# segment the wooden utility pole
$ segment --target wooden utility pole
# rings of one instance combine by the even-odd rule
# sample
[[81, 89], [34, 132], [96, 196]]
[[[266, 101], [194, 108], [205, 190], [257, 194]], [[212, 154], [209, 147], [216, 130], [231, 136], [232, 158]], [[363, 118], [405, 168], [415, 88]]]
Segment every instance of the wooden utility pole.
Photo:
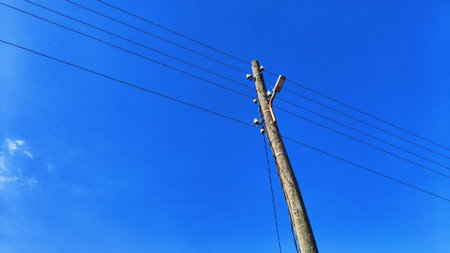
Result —
[[267, 92], [262, 73], [262, 70], [257, 60], [252, 60], [252, 66], [253, 76], [256, 88], [258, 99], [264, 120], [268, 138], [270, 143], [272, 152], [276, 163], [278, 173], [285, 197], [293, 226], [298, 240], [301, 253], [317, 253], [318, 251], [310, 223], [307, 214], [306, 210], [299, 188], [296, 178], [293, 171], [281, 136], [276, 122], [273, 117], [269, 108], [269, 102]]

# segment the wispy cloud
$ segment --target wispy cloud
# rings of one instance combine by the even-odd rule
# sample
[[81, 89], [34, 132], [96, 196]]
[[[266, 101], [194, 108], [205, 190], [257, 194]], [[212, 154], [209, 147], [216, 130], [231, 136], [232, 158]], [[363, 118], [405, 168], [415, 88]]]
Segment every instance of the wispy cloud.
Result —
[[21, 169], [15, 165], [18, 159], [23, 159], [16, 155], [23, 154], [29, 159], [33, 158], [33, 156], [26, 145], [24, 140], [13, 140], [7, 137], [3, 142], [3, 143], [0, 147], [0, 189], [4, 189], [8, 186], [26, 186], [30, 187], [37, 183], [37, 180], [31, 177], [24, 177]]
[[8, 138], [6, 138], [5, 141], [5, 143], [10, 155], [15, 155], [16, 151], [21, 150], [25, 153], [25, 152], [31, 155], [31, 153], [23, 148], [26, 148], [24, 147], [25, 141], [23, 140], [12, 140]]
[[15, 182], [19, 180], [19, 177], [15, 176], [9, 177], [11, 176], [5, 176], [1, 175], [0, 178], [0, 182]]
[[29, 151], [25, 150], [23, 151], [25, 155], [26, 155], [30, 158], [33, 158], [33, 156]]

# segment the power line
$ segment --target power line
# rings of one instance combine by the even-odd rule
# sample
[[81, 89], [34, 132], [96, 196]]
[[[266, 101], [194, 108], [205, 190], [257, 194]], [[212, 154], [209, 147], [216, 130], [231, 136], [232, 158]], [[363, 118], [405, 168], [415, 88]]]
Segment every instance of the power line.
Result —
[[239, 82], [233, 79], [210, 70], [194, 64], [190, 62], [174, 56], [153, 48], [147, 45], [135, 41], [110, 31], [91, 24], [63, 13], [50, 8], [29, 0], [24, 0], [24, 1], [44, 9], [62, 16], [77, 22], [95, 29], [108, 34], [129, 42], [136, 45], [152, 51], [165, 56], [183, 63], [201, 70], [208, 73], [219, 77], [245, 87], [253, 90], [251, 87], [241, 82]]
[[[288, 79], [285, 81], [290, 82], [299, 87], [341, 105], [347, 108], [362, 114], [383, 123], [416, 137], [430, 143], [450, 151], [450, 148], [422, 136], [406, 129], [395, 124], [389, 122], [355, 107], [343, 102], [333, 98], [325, 94], [301, 84], [292, 80]], [[101, 0], [95, 0], [97, 1], [119, 11], [144, 21], [148, 23], [168, 31], [182, 37], [192, 41], [198, 44], [213, 50], [238, 61], [248, 65], [249, 63], [241, 58], [237, 57], [218, 49], [206, 44], [166, 27], [141, 16], [135, 14], [129, 11], [123, 9]], [[273, 75], [277, 76], [279, 75], [266, 69], [266, 72]], [[69, 2], [73, 4], [77, 4], [69, 0], [65, 0]], [[445, 157], [450, 159], [449, 157], [445, 156]], [[399, 137], [394, 135], [392, 136]], [[229, 67], [231, 66], [227, 65]]]
[[[447, 150], [450, 150], [450, 148], [444, 145], [438, 143], [422, 136], [406, 129], [395, 124], [389, 122], [380, 118], [348, 104], [340, 101], [329, 96], [323, 93], [317, 91], [299, 83], [288, 79], [287, 81], [292, 83], [299, 87], [300, 87], [313, 93], [330, 100], [334, 102], [364, 115], [381, 122], [397, 129], [414, 136], [425, 141], [440, 147]], [[269, 72], [268, 73], [275, 75], [277, 74], [270, 72]]]
[[356, 163], [350, 161], [341, 157], [337, 156], [325, 151], [319, 149], [299, 141], [289, 137], [283, 136], [282, 137], [284, 138], [298, 144], [326, 155], [328, 156], [344, 162], [367, 171], [374, 174], [385, 178], [400, 184], [411, 188], [422, 192], [443, 200], [450, 202], [450, 199], [431, 192], [410, 184], [403, 181], [384, 174], [369, 168]]
[[360, 130], [347, 124], [341, 122], [319, 113], [297, 104], [290, 101], [282, 98], [278, 98], [278, 100], [279, 100], [292, 105], [303, 110], [323, 118], [352, 130], [386, 144], [413, 155], [422, 159], [430, 162], [440, 166], [447, 169], [450, 169], [450, 167], [423, 156], [404, 148], [392, 143], [375, 136]]
[[[280, 253], [281, 253], [281, 246], [279, 238], [278, 225], [276, 216], [276, 212], [272, 182], [271, 174], [270, 169], [270, 165], [268, 155], [268, 151], [266, 141], [266, 137], [271, 147], [273, 145], [267, 135], [267, 131], [265, 127], [264, 120], [264, 118], [261, 111], [261, 107], [259, 105], [258, 108], [259, 116], [262, 128], [264, 131], [263, 136], [265, 149], [266, 153], [266, 157], [268, 169], [269, 178], [273, 204], [275, 219], [276, 224], [278, 241], [280, 250]], [[291, 214], [289, 211], [289, 218], [291, 233], [293, 238], [294, 246], [296, 250], [297, 253], [299, 253], [299, 251], [293, 227]], [[284, 197], [287, 198], [286, 194], [283, 189], [283, 191]]]
[[422, 145], [396, 134], [377, 126], [365, 121], [351, 115], [340, 110], [334, 108], [318, 101], [309, 97], [302, 95], [299, 93], [294, 91], [287, 88], [285, 88], [286, 90], [287, 91], [295, 95], [303, 98], [314, 103], [333, 111], [366, 125], [378, 130], [395, 137], [428, 151], [445, 158], [450, 159], [450, 157], [446, 155], [441, 153]]
[[[0, 39], [0, 42], [26, 51], [73, 67], [108, 79], [155, 95], [166, 98], [172, 101], [182, 104], [213, 114], [222, 118], [228, 119], [243, 125], [249, 126], [255, 129], [255, 126], [243, 121], [211, 110], [203, 107], [198, 106], [182, 100], [174, 98], [164, 94], [160, 93], [154, 91], [135, 84], [130, 83], [90, 69], [65, 61], [33, 50], [10, 42]], [[437, 194], [431, 192], [419, 187], [410, 184], [398, 179], [391, 177], [379, 172], [332, 154], [289, 137], [285, 136], [282, 137], [293, 142], [331, 157], [340, 160], [357, 167], [365, 170], [379, 176], [383, 177], [392, 181], [440, 199], [445, 201], [450, 202], [450, 199]]]
[[[296, 250], [297, 253], [299, 253], [299, 249], [297, 241], [295, 237], [294, 229], [291, 218], [290, 216], [290, 223], [291, 233], [293, 237], [294, 246]], [[290, 213], [289, 214], [291, 217]]]
[[[6, 6], [37, 18], [68, 30], [84, 36], [113, 47], [117, 48], [126, 52], [150, 61], [161, 65], [185, 74], [191, 76], [219, 87], [243, 96], [248, 98], [252, 98], [252, 97], [240, 92], [217, 83], [182, 70], [168, 65], [148, 57], [142, 55], [133, 51], [126, 49], [116, 45], [86, 34], [76, 30], [57, 23], [33, 14], [9, 5], [0, 2], [2, 4]], [[318, 125], [326, 128], [340, 134], [364, 144], [372, 147], [401, 159], [409, 162], [420, 167], [422, 167], [435, 173], [448, 177], [448, 176], [444, 174], [432, 169], [412, 161], [403, 157], [397, 155], [368, 143], [360, 140], [356, 138], [342, 133], [334, 129], [316, 123], [314, 123]], [[73, 19], [73, 18], [66, 15], [37, 4], [33, 2], [25, 0], [28, 2], [39, 6], [59, 14]], [[236, 81], [235, 82], [249, 88], [249, 86]], [[311, 122], [315, 121], [296, 115], [300, 117]], [[90, 26], [91, 25], [83, 21], [77, 20], [78, 21]], [[279, 108], [282, 110], [286, 111], [285, 109]], [[106, 32], [111, 33], [105, 30], [103, 30]], [[289, 112], [294, 115], [296, 114]]]
[[111, 43], [105, 41], [98, 38], [68, 27], [47, 19], [23, 10], [4, 3], [0, 1], [0, 4], [23, 13], [39, 19], [49, 23], [53, 24], [62, 28], [81, 35], [94, 40], [134, 55], [144, 59], [160, 65], [195, 78], [211, 84], [224, 89], [240, 95], [252, 99], [253, 97], [225, 86], [217, 83], [196, 75], [183, 70], [177, 68], [140, 54], [136, 52], [132, 51]]
[[[243, 96], [245, 97], [252, 98], [252, 97], [240, 92], [217, 83], [190, 73], [168, 65], [130, 50], [121, 47], [111, 43], [104, 41], [93, 36], [88, 35], [74, 29], [70, 28], [49, 20], [14, 7], [4, 4], [6, 6], [22, 12], [45, 21], [51, 23], [68, 30], [79, 34], [84, 36], [95, 40], [110, 46], [117, 48], [126, 52], [150, 61], [161, 65], [185, 74], [191, 76], [219, 87]], [[417, 166], [422, 167], [428, 170], [448, 178], [449, 176], [420, 164], [398, 155], [397, 155], [373, 145], [343, 133], [331, 128], [318, 123], [306, 118], [290, 112], [284, 109], [278, 108], [284, 111], [288, 112], [293, 115], [304, 119], [322, 127], [324, 127], [339, 134], [343, 135], [349, 138], [376, 149], [384, 152], [411, 163]]]
[[146, 34], [163, 41], [184, 49], [193, 53], [201, 56], [226, 66], [238, 71], [245, 73], [247, 73], [247, 71], [221, 61], [197, 51], [189, 48], [177, 43], [162, 37], [143, 29], [136, 27], [125, 22], [112, 17], [94, 10], [82, 5], [75, 2], [69, 0], [65, 0], [65, 1], [81, 8], [89, 11], [104, 17], [113, 21], [121, 24], [141, 32]]
[[[67, 18], [108, 34], [112, 35], [121, 39], [163, 55], [181, 62], [196, 68], [224, 79], [253, 90], [253, 88], [243, 83], [222, 75], [210, 70], [191, 63], [182, 59], [173, 56], [145, 45], [122, 36], [105, 29], [96, 26], [81, 20], [75, 18], [42, 5], [29, 0], [24, 0], [27, 2], [34, 5]], [[401, 150], [409, 153], [415, 156], [445, 168], [450, 169], [450, 167], [444, 165], [433, 160], [427, 158], [396, 145], [364, 132], [320, 114], [313, 111], [305, 108], [285, 99], [281, 98], [279, 99], [300, 108], [308, 111], [353, 130], [375, 139], [389, 145], [397, 148]], [[102, 2], [103, 3], [109, 5], [108, 3]], [[126, 14], [134, 15], [130, 13]]]
[[256, 128], [258, 127], [238, 119], [222, 114], [200, 106], [195, 105], [185, 101], [151, 90], [138, 85], [127, 82], [93, 70], [65, 61], [48, 55], [43, 53], [38, 52], [28, 48], [0, 39], [2, 43], [19, 48], [37, 55], [43, 56], [44, 57], [79, 69], [111, 80], [134, 88], [165, 98], [178, 103], [183, 104], [196, 109], [204, 111], [217, 116], [231, 120], [244, 125]]
[[309, 122], [321, 127], [329, 130], [339, 134], [353, 140], [361, 143], [375, 149], [383, 152], [390, 155], [425, 169], [441, 176], [448, 178], [450, 178], [450, 176], [438, 171], [411, 160], [399, 155], [393, 153], [389, 151], [359, 139], [332, 128], [315, 121], [307, 118], [300, 115], [284, 109], [276, 106], [273, 106], [276, 108], [280, 110], [302, 119]]
[[156, 23], [140, 16], [134, 14], [118, 7], [104, 1], [99, 0], [95, 0], [112, 8], [120, 11], [134, 17], [146, 22], [163, 29], [179, 36], [184, 38], [215, 51], [224, 55], [248, 65], [248, 61], [246, 61], [242, 59], [225, 52], [209, 45], [182, 34], [175, 31], [171, 29]]
[[[272, 200], [273, 206], [274, 218], [276, 230], [277, 237], [279, 249], [280, 253], [282, 252], [280, 238], [278, 225], [278, 221], [276, 209], [274, 194], [273, 187], [271, 172], [269, 158], [266, 140], [265, 136], [263, 135], [264, 144], [265, 150], [266, 162], [267, 164], [268, 174], [270, 186]], [[262, 118], [260, 115], [260, 119], [262, 123]], [[261, 111], [260, 114], [261, 116]]]
[[[231, 81], [239, 85], [252, 89], [251, 87], [246, 85], [241, 82], [235, 81], [235, 80], [198, 66], [184, 60], [172, 56], [162, 52], [141, 44], [130, 40], [114, 33], [105, 30], [92, 25], [56, 11], [35, 3], [28, 0], [24, 0], [26, 1], [68, 18], [84, 24], [94, 28], [98, 30], [102, 31], [133, 43], [164, 55], [182, 62], [195, 67], [209, 73], [213, 74], [222, 78], [226, 80]], [[443, 167], [450, 169], [449, 167], [435, 161], [422, 156], [403, 148], [399, 146], [383, 140], [379, 138], [366, 133], [357, 129], [351, 127], [342, 123], [331, 119], [326, 117], [328, 119], [345, 126], [351, 129], [359, 132], [367, 136], [374, 138], [387, 144], [414, 155], [422, 159], [426, 160]], [[111, 5], [103, 1], [99, 1], [113, 8], [123, 11], [128, 14], [140, 18], [133, 14]], [[294, 105], [301, 108], [300, 106], [284, 99], [280, 99], [286, 102]], [[143, 18], [140, 19], [146, 21], [158, 26], [160, 26], [147, 20]], [[325, 117], [320, 114], [314, 112], [310, 110], [307, 110], [321, 116]]]

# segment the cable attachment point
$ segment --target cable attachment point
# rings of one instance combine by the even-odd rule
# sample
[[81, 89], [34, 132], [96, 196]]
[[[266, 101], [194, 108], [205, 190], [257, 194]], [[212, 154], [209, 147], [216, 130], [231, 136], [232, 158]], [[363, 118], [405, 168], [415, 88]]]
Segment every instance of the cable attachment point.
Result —
[[259, 100], [258, 102], [258, 99], [254, 98], [253, 101], [254, 104], [258, 104]]
[[267, 97], [270, 98], [272, 97], [272, 93], [269, 91], [267, 91]]
[[262, 66], [260, 66], [260, 71], [264, 71], [264, 67]]
[[265, 134], [265, 129], [263, 128], [260, 129], [261, 134]]
[[256, 118], [254, 118], [253, 123], [256, 125], [260, 125], [260, 123], [258, 119]]
[[253, 74], [247, 74], [246, 77], [247, 80], [253, 81], [254, 79]]

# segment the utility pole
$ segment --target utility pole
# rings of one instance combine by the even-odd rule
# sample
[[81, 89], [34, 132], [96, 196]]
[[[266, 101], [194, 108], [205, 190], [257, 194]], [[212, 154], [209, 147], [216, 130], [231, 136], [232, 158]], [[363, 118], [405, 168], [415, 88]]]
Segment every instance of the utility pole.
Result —
[[252, 60], [252, 66], [253, 76], [257, 93], [258, 100], [265, 124], [265, 127], [272, 151], [276, 164], [277, 170], [284, 193], [291, 219], [299, 245], [301, 253], [318, 253], [317, 247], [305, 207], [296, 178], [293, 171], [280, 133], [272, 109], [271, 104], [276, 93], [278, 93], [284, 80], [284, 76], [280, 76], [281, 81], [280, 85], [276, 85], [270, 103], [268, 96], [262, 73], [263, 70], [260, 66], [258, 60]]

